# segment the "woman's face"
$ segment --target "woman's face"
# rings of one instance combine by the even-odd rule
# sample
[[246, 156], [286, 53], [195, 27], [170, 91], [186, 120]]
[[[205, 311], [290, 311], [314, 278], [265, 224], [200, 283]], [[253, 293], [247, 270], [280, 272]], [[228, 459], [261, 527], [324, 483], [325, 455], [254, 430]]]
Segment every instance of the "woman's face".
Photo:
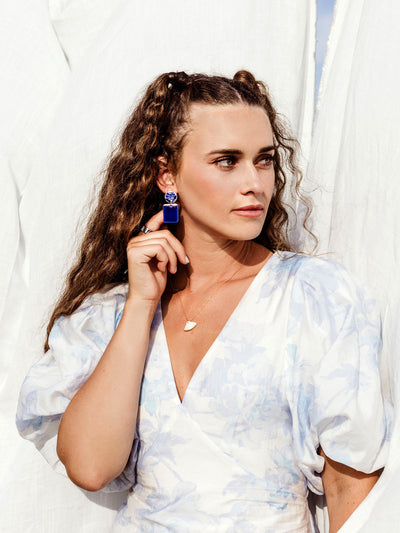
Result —
[[263, 226], [274, 187], [274, 153], [272, 128], [265, 111], [260, 107], [241, 104], [223, 105], [193, 104], [191, 110], [190, 128], [182, 151], [180, 167], [176, 177], [176, 184], [181, 205], [180, 214], [187, 236], [193, 231], [200, 232], [215, 239], [242, 240], [251, 240], [259, 235]]

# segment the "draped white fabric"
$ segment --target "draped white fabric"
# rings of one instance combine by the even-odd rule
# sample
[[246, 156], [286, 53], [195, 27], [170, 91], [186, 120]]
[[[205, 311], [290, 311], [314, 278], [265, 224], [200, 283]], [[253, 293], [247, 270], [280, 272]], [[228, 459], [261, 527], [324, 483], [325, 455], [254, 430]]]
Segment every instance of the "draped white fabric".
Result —
[[121, 126], [139, 93], [158, 73], [170, 70], [205, 71], [231, 75], [240, 68], [247, 68], [268, 83], [278, 108], [288, 116], [307, 156], [310, 148], [314, 93], [315, 5], [314, 0], [250, 0], [228, 0], [193, 2], [182, 0], [137, 2], [79, 1], [39, 1], [32, 3], [17, 0], [2, 6], [1, 30], [2, 70], [6, 77], [2, 102], [3, 110], [0, 137], [2, 183], [0, 295], [1, 331], [0, 438], [0, 530], [7, 532], [107, 533], [123, 496], [91, 494], [78, 490], [67, 480], [52, 472], [33, 447], [18, 437], [14, 425], [15, 406], [21, 382], [30, 364], [40, 356], [46, 317], [60, 287], [63, 275], [72, 259], [78, 219], [84, 220], [83, 208]]
[[[400, 165], [399, 134], [400, 108], [398, 101], [400, 38], [398, 27], [400, 4], [394, 0], [388, 0], [378, 6], [374, 0], [337, 0], [321, 85], [318, 114], [314, 132], [307, 184], [307, 188], [319, 187], [314, 196], [315, 207], [314, 212], [315, 228], [320, 238], [320, 252], [330, 252], [371, 288], [380, 305], [384, 322], [384, 353], [382, 371], [388, 393], [391, 387], [396, 406], [399, 402], [399, 371], [400, 337], [398, 331], [398, 322], [400, 314], [400, 282], [398, 271], [400, 252], [400, 210], [400, 183], [397, 176]], [[400, 518], [399, 493], [400, 478], [399, 423], [397, 407], [389, 463], [377, 485], [340, 531], [344, 533], [363, 532], [392, 532], [397, 530]]]
[[[18, 437], [14, 425], [15, 406], [21, 381], [32, 361], [40, 356], [44, 322], [71, 259], [77, 222], [98, 175], [127, 114], [141, 90], [158, 73], [169, 70], [207, 71], [229, 74], [246, 67], [268, 83], [278, 108], [288, 116], [310, 162], [305, 188], [312, 189], [315, 206], [313, 218], [321, 252], [330, 252], [371, 288], [381, 307], [384, 319], [384, 358], [382, 366], [386, 386], [398, 404], [400, 339], [395, 318], [400, 317], [400, 284], [396, 267], [400, 254], [398, 225], [399, 220], [400, 186], [396, 173], [400, 163], [399, 132], [400, 107], [397, 103], [400, 5], [394, 0], [388, 0], [378, 8], [375, 0], [337, 0], [322, 83], [312, 145], [310, 150], [313, 100], [315, 2], [280, 0], [160, 1], [39, 1], [32, 3], [15, 0], [2, 5], [0, 40], [3, 73], [0, 133], [1, 210], [0, 259], [0, 433], [0, 530], [7, 532], [107, 532], [123, 495], [92, 495], [76, 489], [69, 481], [53, 473], [33, 447]], [[400, 518], [398, 499], [400, 479], [399, 424], [395, 424], [389, 464], [376, 487], [343, 527], [342, 533], [393, 531]]]

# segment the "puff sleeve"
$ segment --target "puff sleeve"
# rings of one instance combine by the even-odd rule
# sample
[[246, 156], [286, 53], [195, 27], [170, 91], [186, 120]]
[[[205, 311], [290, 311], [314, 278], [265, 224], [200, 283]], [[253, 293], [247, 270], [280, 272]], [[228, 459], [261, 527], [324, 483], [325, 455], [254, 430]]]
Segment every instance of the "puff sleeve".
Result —
[[359, 471], [370, 473], [383, 467], [386, 460], [390, 427], [390, 410], [385, 408], [381, 390], [378, 366], [378, 358], [381, 348], [381, 334], [380, 321], [375, 302], [367, 297], [364, 289], [352, 279], [342, 266], [332, 261], [314, 258], [303, 263], [294, 280], [288, 323], [287, 366], [287, 385], [288, 397], [293, 423], [294, 448], [298, 463], [307, 480], [309, 488], [317, 494], [324, 494], [320, 474], [324, 465], [324, 460], [317, 452], [320, 445], [328, 457]]
[[[127, 285], [118, 285], [105, 292], [90, 295], [73, 314], [59, 318], [54, 324], [49, 337], [49, 349], [39, 361], [32, 366], [22, 385], [19, 398], [16, 421], [18, 430], [22, 437], [32, 441], [52, 467], [57, 471], [65, 474], [65, 468], [58, 458], [56, 451], [58, 429], [61, 418], [71, 399], [90, 376], [109, 342], [121, 317], [127, 293]], [[109, 491], [125, 490], [135, 483], [135, 468], [138, 440], [135, 435], [131, 456], [123, 473], [109, 484], [104, 490]]]

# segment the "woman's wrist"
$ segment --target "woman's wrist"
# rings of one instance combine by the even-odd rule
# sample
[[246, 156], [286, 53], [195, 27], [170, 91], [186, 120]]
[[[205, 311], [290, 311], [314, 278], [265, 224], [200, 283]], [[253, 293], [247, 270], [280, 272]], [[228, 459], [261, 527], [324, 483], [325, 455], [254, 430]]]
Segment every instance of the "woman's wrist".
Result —
[[133, 295], [128, 297], [124, 306], [123, 314], [122, 316], [126, 318], [131, 317], [136, 320], [139, 318], [146, 321], [146, 319], [152, 321], [155, 312], [157, 308], [158, 303], [153, 300], [143, 299], [137, 296]]

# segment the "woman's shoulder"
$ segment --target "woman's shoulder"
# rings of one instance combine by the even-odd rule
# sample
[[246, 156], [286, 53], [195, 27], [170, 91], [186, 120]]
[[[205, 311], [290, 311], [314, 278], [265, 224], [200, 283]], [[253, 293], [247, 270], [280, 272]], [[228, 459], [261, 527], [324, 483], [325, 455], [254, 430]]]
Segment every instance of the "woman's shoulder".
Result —
[[51, 331], [49, 338], [49, 344], [53, 343], [60, 338], [72, 338], [74, 333], [97, 331], [97, 335], [106, 334], [108, 330], [113, 331], [118, 323], [123, 311], [128, 292], [128, 283], [107, 285], [102, 290], [87, 296], [75, 311], [68, 315], [63, 315], [56, 320]]
[[273, 254], [277, 257], [279, 266], [280, 268], [291, 271], [293, 275], [300, 275], [304, 273], [308, 273], [312, 271], [318, 274], [325, 272], [335, 272], [342, 273], [346, 272], [346, 268], [342, 264], [326, 255], [309, 255], [297, 252], [283, 251], [278, 251]]
[[380, 312], [376, 300], [372, 297], [368, 288], [362, 283], [340, 263], [327, 257], [292, 254], [286, 252], [281, 255], [278, 268], [283, 272], [288, 272], [291, 282], [285, 282], [290, 292], [290, 322], [299, 323], [299, 317], [306, 317], [311, 323], [320, 327], [324, 324], [333, 337], [352, 316], [357, 323], [359, 328], [369, 332], [372, 327], [378, 340], [380, 327]]
[[86, 297], [79, 307], [70, 314], [62, 314], [54, 323], [48, 337], [50, 359], [55, 353], [61, 356], [66, 365], [71, 358], [65, 356], [66, 352], [74, 356], [76, 362], [81, 360], [81, 356], [85, 359], [96, 358], [100, 352], [105, 349], [117, 326], [122, 315], [128, 291], [128, 284], [107, 285], [100, 291]]
[[117, 284], [107, 284], [102, 290], [87, 296], [79, 307], [77, 311], [84, 311], [95, 307], [102, 306], [100, 307], [106, 306], [117, 307], [120, 305], [125, 303], [128, 293], [128, 283], [121, 283]]
[[276, 267], [277, 271], [285, 275], [297, 285], [303, 286], [305, 290], [314, 291], [321, 291], [325, 293], [335, 293], [339, 290], [349, 291], [352, 293], [360, 288], [360, 283], [342, 264], [337, 261], [325, 256], [314, 256], [291, 252], [277, 252], [277, 262]]

